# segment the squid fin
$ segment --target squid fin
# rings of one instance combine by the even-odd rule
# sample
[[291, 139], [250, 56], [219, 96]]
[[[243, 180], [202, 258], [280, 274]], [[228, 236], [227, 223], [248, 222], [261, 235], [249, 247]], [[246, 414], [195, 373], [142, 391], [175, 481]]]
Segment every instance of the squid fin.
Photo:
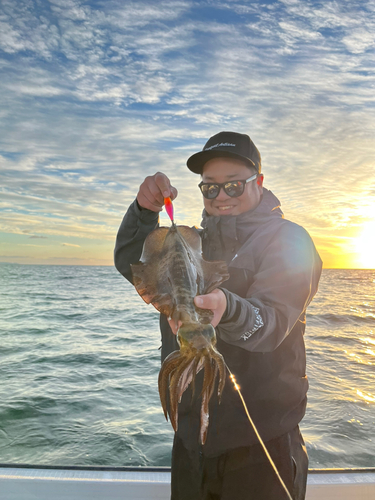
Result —
[[170, 317], [174, 308], [173, 300], [167, 287], [161, 282], [155, 279], [155, 275], [157, 271], [156, 265], [152, 263], [146, 264], [140, 261], [139, 263], [131, 265], [131, 267], [133, 278], [133, 283], [137, 291], [144, 301], [148, 304], [152, 303], [153, 306], [160, 312], [164, 314], [168, 317]]
[[202, 267], [204, 279], [203, 283], [199, 285], [201, 285], [201, 290], [199, 290], [199, 294], [203, 295], [211, 292], [221, 284], [229, 279], [229, 275], [225, 261], [202, 261]]

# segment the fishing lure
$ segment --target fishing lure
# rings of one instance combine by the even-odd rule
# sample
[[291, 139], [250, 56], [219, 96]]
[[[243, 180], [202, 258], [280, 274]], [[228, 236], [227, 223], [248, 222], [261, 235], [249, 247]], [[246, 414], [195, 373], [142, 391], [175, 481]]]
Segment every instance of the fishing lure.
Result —
[[166, 197], [165, 199], [164, 197], [164, 203], [166, 211], [171, 221], [174, 222], [174, 216], [173, 209], [173, 205], [170, 197]]

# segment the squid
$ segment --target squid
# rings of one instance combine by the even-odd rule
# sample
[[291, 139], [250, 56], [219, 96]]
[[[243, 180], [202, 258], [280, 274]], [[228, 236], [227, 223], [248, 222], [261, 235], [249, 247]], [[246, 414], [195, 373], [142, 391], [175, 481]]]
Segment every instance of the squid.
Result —
[[186, 226], [177, 226], [173, 221], [170, 228], [160, 227], [151, 232], [145, 240], [140, 261], [132, 266], [133, 283], [137, 291], [146, 303], [151, 304], [159, 311], [178, 325], [177, 340], [180, 348], [169, 355], [162, 364], [158, 381], [160, 400], [166, 419], [170, 418], [173, 429], [177, 433], [178, 425], [178, 406], [186, 389], [191, 383], [193, 388], [196, 374], [203, 369], [203, 386], [201, 394], [200, 423], [199, 440], [204, 445], [207, 436], [209, 421], [209, 402], [213, 394], [218, 379], [217, 393], [219, 401], [225, 385], [225, 363], [222, 356], [216, 348], [216, 334], [211, 322], [213, 314], [210, 310], [198, 308], [194, 303], [194, 296], [208, 294], [229, 278], [226, 262], [220, 261], [205, 261], [202, 256], [201, 239], [197, 230]]

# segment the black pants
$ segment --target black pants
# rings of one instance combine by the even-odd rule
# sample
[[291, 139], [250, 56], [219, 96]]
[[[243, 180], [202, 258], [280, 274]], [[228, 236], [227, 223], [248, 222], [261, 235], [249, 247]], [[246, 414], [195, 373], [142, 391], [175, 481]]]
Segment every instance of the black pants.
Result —
[[[204, 457], [204, 448], [192, 452], [187, 450], [179, 439], [175, 438], [172, 455], [172, 469], [171, 500], [287, 500], [288, 498], [266, 456], [260, 444], [234, 449], [215, 457]], [[284, 435], [265, 443], [278, 471], [294, 500], [305, 500], [308, 465], [308, 459], [305, 445], [298, 427]]]

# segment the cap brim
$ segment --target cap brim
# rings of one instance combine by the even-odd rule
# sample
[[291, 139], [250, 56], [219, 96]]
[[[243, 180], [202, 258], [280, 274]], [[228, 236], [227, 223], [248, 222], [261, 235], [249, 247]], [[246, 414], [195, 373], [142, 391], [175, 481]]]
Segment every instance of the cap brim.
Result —
[[206, 151], [203, 151], [196, 153], [190, 157], [187, 161], [187, 165], [189, 169], [193, 172], [198, 174], [202, 174], [204, 164], [208, 161], [213, 158], [222, 157], [228, 157], [238, 159], [243, 161], [248, 164], [249, 167], [253, 167], [257, 168], [254, 162], [248, 158], [244, 156], [234, 153], [221, 150], [210, 150]]

